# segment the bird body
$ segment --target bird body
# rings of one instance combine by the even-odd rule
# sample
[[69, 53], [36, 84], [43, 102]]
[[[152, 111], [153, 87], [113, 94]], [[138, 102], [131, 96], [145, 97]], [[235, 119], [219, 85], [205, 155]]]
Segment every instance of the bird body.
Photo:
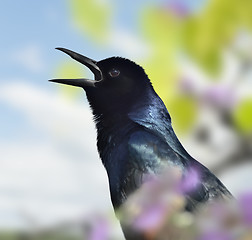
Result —
[[177, 167], [184, 175], [192, 168], [196, 169], [200, 175], [201, 181], [192, 196], [188, 195], [188, 209], [194, 209], [197, 203], [204, 202], [213, 198], [230, 196], [230, 194], [219, 180], [206, 168], [188, 154], [177, 138], [172, 128], [170, 115], [162, 101], [155, 92], [151, 92], [154, 96], [142, 102], [134, 104], [133, 108], [126, 114], [120, 114], [112, 113], [106, 118], [96, 117], [97, 139], [97, 145], [100, 156], [108, 174], [112, 202], [114, 207], [117, 208], [127, 199], [127, 197], [142, 185], [144, 176], [154, 174], [158, 174], [164, 167]]
[[195, 189], [184, 194], [187, 200], [186, 208], [191, 211], [200, 203], [208, 201], [217, 198], [228, 198], [232, 196], [218, 178], [205, 167], [188, 154], [179, 141], [173, 130], [171, 122], [171, 118], [163, 102], [154, 90], [152, 85], [144, 70], [138, 65], [131, 61], [126, 59], [115, 57], [109, 58], [98, 62], [66, 49], [60, 48], [58, 49], [66, 53], [76, 60], [89, 67], [95, 76], [95, 80], [79, 79], [55, 79], [50, 81], [77, 86], [84, 88], [93, 113], [97, 131], [97, 145], [100, 157], [106, 169], [109, 181], [111, 198], [115, 210], [119, 207], [127, 200], [128, 196], [143, 184], [145, 176], [149, 174], [159, 175], [163, 168], [172, 166], [178, 169], [184, 177], [191, 169], [195, 169], [199, 174], [199, 180]]

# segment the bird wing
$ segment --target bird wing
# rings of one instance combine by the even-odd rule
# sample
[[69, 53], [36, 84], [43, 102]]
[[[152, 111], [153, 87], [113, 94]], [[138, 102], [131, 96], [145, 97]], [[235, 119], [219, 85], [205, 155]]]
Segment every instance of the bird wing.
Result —
[[127, 164], [125, 168], [121, 189], [122, 195], [126, 197], [142, 185], [147, 175], [156, 175], [166, 168], [172, 167], [172, 168], [181, 173], [181, 177], [185, 179], [187, 185], [194, 184], [189, 182], [192, 180], [185, 178], [191, 169], [196, 169], [199, 173], [200, 178], [195, 188], [191, 188], [189, 191], [185, 191], [185, 195], [187, 202], [186, 208], [189, 210], [193, 210], [198, 203], [204, 202], [219, 195], [230, 194], [219, 180], [206, 168], [195, 160], [191, 159], [189, 161], [176, 152], [164, 141], [159, 137], [144, 129], [133, 133], [131, 135], [128, 142], [128, 149], [129, 155]]
[[184, 166], [180, 158], [166, 143], [156, 136], [148, 132], [140, 130], [131, 134], [128, 143], [128, 158], [126, 175], [125, 177], [127, 184], [124, 184], [129, 188], [129, 192], [131, 192], [131, 189], [137, 188], [142, 184], [144, 176], [145, 178], [148, 175], [156, 175], [161, 170], [162, 166], [174, 166], [181, 172]]

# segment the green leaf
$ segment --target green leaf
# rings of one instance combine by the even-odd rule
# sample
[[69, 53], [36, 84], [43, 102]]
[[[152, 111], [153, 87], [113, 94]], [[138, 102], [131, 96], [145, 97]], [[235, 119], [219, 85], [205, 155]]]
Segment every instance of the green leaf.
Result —
[[143, 33], [145, 37], [149, 42], [152, 49], [152, 54], [149, 59], [146, 59], [144, 64], [146, 72], [147, 72], [156, 90], [160, 96], [165, 102], [169, 101], [173, 96], [176, 79], [177, 75], [176, 58], [177, 47], [179, 43], [178, 34], [179, 29], [173, 21], [173, 17], [167, 14], [167, 12], [157, 8], [147, 8], [143, 13], [141, 20], [141, 24]]
[[246, 135], [252, 133], [252, 98], [248, 99], [243, 100], [239, 105], [238, 105], [233, 114], [233, 118], [236, 125], [241, 132]]
[[[68, 62], [64, 62], [60, 64], [56, 71], [56, 74], [55, 74], [59, 79], [61, 78], [66, 79], [71, 78], [69, 79], [80, 78], [84, 75], [82, 67], [77, 63], [70, 61]], [[59, 88], [63, 94], [72, 99], [80, 96], [81, 93], [83, 93], [81, 88], [80, 88], [69, 86], [59, 84]]]
[[179, 95], [175, 98], [174, 98], [172, 102], [168, 104], [168, 109], [171, 115], [173, 126], [176, 131], [177, 132], [181, 134], [185, 134], [192, 126], [196, 119], [198, 106], [197, 105], [196, 100], [187, 96], [181, 95]]
[[110, 22], [111, 10], [110, 5], [105, 3], [104, 1], [94, 0], [71, 0], [70, 4], [72, 11], [72, 16], [79, 29], [87, 36], [98, 42], [102, 43], [106, 38], [108, 34], [110, 26]]
[[221, 52], [233, 39], [239, 30], [245, 28], [252, 31], [252, 1], [248, 0], [211, 0], [205, 8], [205, 9], [196, 15], [191, 16], [184, 21], [183, 34], [182, 38], [184, 43], [184, 48], [189, 54], [203, 69], [212, 74], [218, 74], [221, 67]]

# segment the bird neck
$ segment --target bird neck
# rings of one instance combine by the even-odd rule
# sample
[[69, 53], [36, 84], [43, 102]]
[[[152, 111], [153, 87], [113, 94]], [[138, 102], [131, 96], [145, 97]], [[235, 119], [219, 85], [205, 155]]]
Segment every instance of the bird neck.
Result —
[[127, 117], [125, 115], [119, 114], [114, 113], [114, 114], [109, 116], [105, 115], [100, 115], [98, 120], [97, 118], [96, 120], [97, 138], [97, 146], [99, 154], [102, 161], [105, 166], [107, 165], [111, 151], [116, 147], [124, 140], [126, 140], [127, 136], [128, 136], [130, 131], [136, 127], [136, 124]]
[[166, 108], [164, 103], [153, 89], [149, 89], [145, 97], [145, 101], [137, 102], [131, 109], [128, 114], [129, 118], [135, 122], [150, 129], [154, 128], [156, 131], [162, 126], [166, 126], [170, 127], [171, 125], [171, 118], [169, 113]]
[[93, 107], [93, 112], [96, 125], [97, 133], [97, 145], [100, 156], [104, 164], [107, 155], [115, 146], [123, 141], [128, 136], [130, 132], [143, 127], [152, 131], [157, 134], [165, 140], [166, 129], [171, 127], [170, 123], [171, 121], [170, 116], [163, 102], [151, 87], [144, 92], [142, 96], [135, 100], [134, 104], [129, 107], [117, 110], [119, 111], [97, 112]]

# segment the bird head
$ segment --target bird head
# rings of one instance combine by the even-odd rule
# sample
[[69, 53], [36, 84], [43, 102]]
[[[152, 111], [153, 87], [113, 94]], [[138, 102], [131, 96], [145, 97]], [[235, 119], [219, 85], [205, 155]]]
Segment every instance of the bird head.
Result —
[[55, 48], [67, 54], [90, 69], [94, 75], [94, 80], [85, 78], [73, 79], [53, 79], [48, 81], [74, 86], [81, 87], [86, 91], [87, 97], [92, 108], [99, 113], [103, 113], [113, 111], [126, 111], [132, 104], [136, 103], [137, 99], [145, 92], [145, 90], [152, 86], [148, 77], [145, 73], [142, 67], [130, 60], [118, 57], [112, 57], [100, 61], [96, 61], [80, 54], [64, 48]]

